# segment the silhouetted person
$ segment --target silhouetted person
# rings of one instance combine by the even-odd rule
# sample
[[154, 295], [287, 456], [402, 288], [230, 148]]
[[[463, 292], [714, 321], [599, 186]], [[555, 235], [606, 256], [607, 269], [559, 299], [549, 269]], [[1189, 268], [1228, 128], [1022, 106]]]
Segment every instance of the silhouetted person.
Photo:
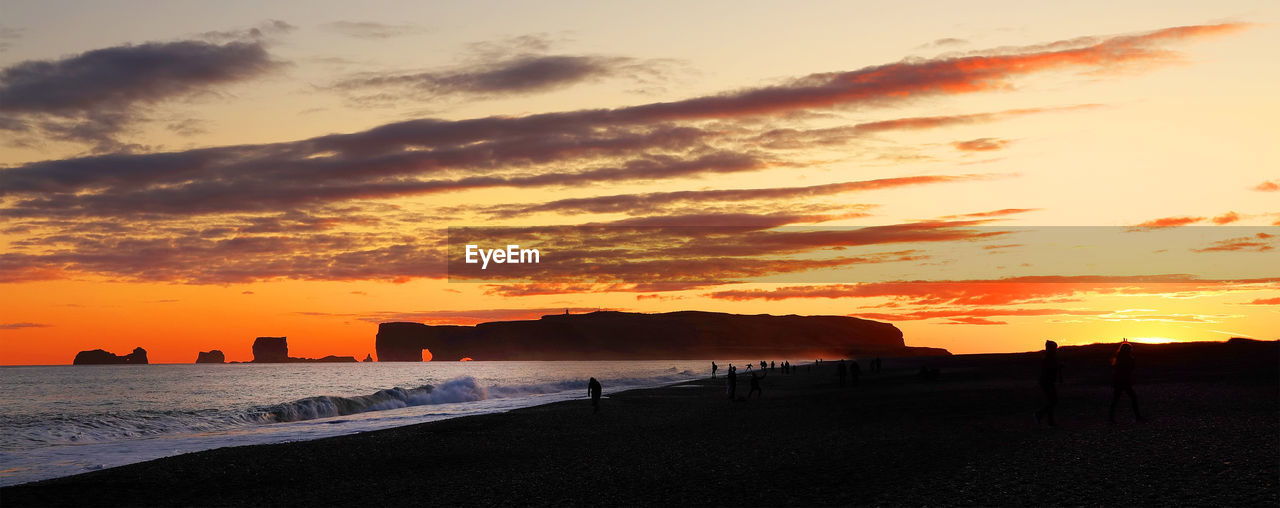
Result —
[[763, 370], [767, 368], [768, 367], [768, 363], [764, 360], [762, 360], [758, 363], [760, 364], [760, 369]]
[[759, 394], [762, 398], [762, 391], [760, 383], [760, 380], [767, 376], [767, 371], [763, 371], [763, 375], [759, 376], [753, 373], [751, 377], [750, 384], [750, 389], [746, 399], [750, 399], [752, 394]]
[[843, 359], [837, 363], [837, 372], [840, 386], [845, 386], [848, 373], [847, 367]]
[[1060, 381], [1061, 375], [1060, 365], [1056, 356], [1057, 343], [1048, 339], [1045, 344], [1045, 352], [1039, 379], [1039, 385], [1045, 397], [1045, 405], [1034, 413], [1038, 423], [1047, 417], [1048, 426], [1056, 426], [1054, 413], [1058, 398], [1057, 394], [1056, 383]]
[[711, 362], [711, 368], [713, 380], [716, 376], [716, 373], [718, 369], [718, 367], [714, 361]]
[[882, 361], [880, 357], [876, 357], [876, 358], [872, 360], [870, 365], [872, 373], [880, 373], [882, 366]]
[[850, 364], [849, 368], [852, 385], [857, 385], [860, 379], [861, 371], [859, 363], [854, 359]]
[[602, 393], [602, 386], [595, 377], [591, 377], [588, 384], [588, 389], [589, 395], [592, 399], [593, 413], [598, 413], [600, 400]]
[[769, 363], [769, 371], [773, 371], [775, 368], [775, 362], [771, 361]]
[[736, 400], [736, 386], [737, 382], [736, 377], [736, 368], [730, 363], [727, 374], [727, 384], [728, 398], [731, 400]]
[[1132, 386], [1132, 373], [1136, 364], [1132, 355], [1132, 345], [1125, 340], [1119, 347], [1112, 361], [1113, 369], [1112, 383], [1113, 387], [1113, 395], [1110, 406], [1109, 421], [1114, 423], [1116, 409], [1121, 393], [1128, 393], [1136, 420], [1141, 422], [1143, 419], [1139, 411], [1138, 402]]

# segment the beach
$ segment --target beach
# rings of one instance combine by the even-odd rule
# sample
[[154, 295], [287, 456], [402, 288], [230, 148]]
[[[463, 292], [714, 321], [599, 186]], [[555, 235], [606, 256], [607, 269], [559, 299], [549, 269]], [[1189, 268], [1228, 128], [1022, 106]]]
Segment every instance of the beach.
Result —
[[[415, 505], [1047, 505], [1273, 505], [1280, 500], [1280, 408], [1277, 342], [1240, 342], [1136, 346], [1135, 386], [1146, 421], [1139, 424], [1123, 399], [1114, 425], [1106, 421], [1111, 394], [1106, 360], [1114, 345], [1063, 349], [1064, 378], [1059, 390], [1058, 427], [1037, 424], [1032, 412], [1042, 403], [1035, 383], [1040, 355], [1035, 353], [885, 360], [883, 373], [871, 373], [864, 358], [859, 383], [840, 386], [834, 361], [799, 367], [789, 376], [775, 369], [762, 380], [763, 395], [742, 401], [729, 401], [722, 376], [670, 386], [610, 394], [595, 414], [586, 399], [311, 441], [215, 449], [89, 473], [0, 489], [0, 502], [6, 506]], [[738, 397], [748, 394], [750, 375], [739, 369]], [[922, 364], [939, 370], [934, 381], [916, 375]]]

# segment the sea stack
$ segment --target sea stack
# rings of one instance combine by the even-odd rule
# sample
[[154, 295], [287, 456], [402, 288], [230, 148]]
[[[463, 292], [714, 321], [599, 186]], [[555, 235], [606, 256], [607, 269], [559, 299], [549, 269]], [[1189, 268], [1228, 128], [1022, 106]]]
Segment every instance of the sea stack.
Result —
[[225, 357], [223, 352], [219, 350], [212, 350], [207, 352], [199, 352], [195, 363], [199, 364], [202, 363], [211, 363], [220, 364], [225, 363]]
[[284, 363], [289, 361], [287, 341], [287, 337], [257, 337], [254, 342], [252, 347], [253, 355], [252, 363]]
[[116, 355], [101, 349], [78, 352], [73, 361], [73, 365], [109, 365], [128, 364], [135, 365], [148, 364], [147, 351], [140, 347], [136, 347], [130, 354], [122, 356]]
[[372, 362], [374, 361], [371, 355], [369, 353], [363, 361], [364, 362]]

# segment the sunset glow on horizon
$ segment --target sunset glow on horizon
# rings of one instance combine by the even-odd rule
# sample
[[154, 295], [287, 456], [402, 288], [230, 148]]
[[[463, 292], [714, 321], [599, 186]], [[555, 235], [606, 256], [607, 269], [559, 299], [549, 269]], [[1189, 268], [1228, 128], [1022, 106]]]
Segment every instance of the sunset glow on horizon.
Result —
[[[907, 345], [945, 348], [953, 353], [1033, 351], [1050, 338], [1065, 346], [1126, 340], [1140, 344], [1280, 338], [1280, 130], [1272, 122], [1280, 113], [1280, 7], [1268, 1], [1170, 4], [1158, 10], [1103, 1], [1039, 9], [1014, 2], [911, 4], [816, 4], [781, 10], [737, 2], [661, 3], [636, 10], [626, 4], [485, 2], [462, 4], [305, 2], [197, 4], [6, 3], [0, 29], [0, 365], [67, 364], [81, 350], [145, 348], [152, 363], [192, 363], [199, 351], [222, 350], [228, 361], [249, 361], [255, 336], [287, 336], [290, 356], [371, 355], [378, 322], [466, 324], [602, 310], [851, 316], [890, 322], [903, 331]], [[578, 226], [621, 229], [549, 250], [528, 280], [450, 281], [448, 228]], [[1054, 245], [991, 232], [997, 227], [1093, 227], [1139, 246]], [[704, 241], [644, 233], [646, 227], [745, 228], [738, 242]], [[1139, 252], [1134, 264], [1088, 265], [1100, 249]], [[557, 252], [572, 252], [582, 265], [555, 265]]]

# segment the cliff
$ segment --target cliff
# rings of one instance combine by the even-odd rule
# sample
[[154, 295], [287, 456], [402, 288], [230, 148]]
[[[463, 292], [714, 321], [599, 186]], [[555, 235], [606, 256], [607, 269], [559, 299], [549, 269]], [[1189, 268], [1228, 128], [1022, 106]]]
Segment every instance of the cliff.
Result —
[[207, 352], [199, 352], [195, 363], [199, 364], [202, 363], [214, 363], [218, 364], [225, 363], [225, 357], [223, 352], [219, 350], [212, 350]]
[[98, 365], [121, 364], [148, 364], [147, 353], [145, 349], [139, 347], [134, 349], [132, 353], [122, 356], [116, 355], [100, 349], [79, 352], [75, 357], [73, 361], [73, 365]]
[[751, 315], [690, 311], [650, 314], [605, 311], [573, 315], [549, 315], [537, 320], [493, 322], [469, 326], [441, 325], [435, 326], [406, 322], [381, 323], [376, 338], [378, 361], [420, 361], [423, 349], [429, 350], [433, 359], [453, 361], [468, 357], [478, 360], [616, 360], [726, 358], [829, 358], [858, 355], [905, 356], [948, 354], [944, 349], [905, 347], [902, 332], [891, 324], [843, 316]]

